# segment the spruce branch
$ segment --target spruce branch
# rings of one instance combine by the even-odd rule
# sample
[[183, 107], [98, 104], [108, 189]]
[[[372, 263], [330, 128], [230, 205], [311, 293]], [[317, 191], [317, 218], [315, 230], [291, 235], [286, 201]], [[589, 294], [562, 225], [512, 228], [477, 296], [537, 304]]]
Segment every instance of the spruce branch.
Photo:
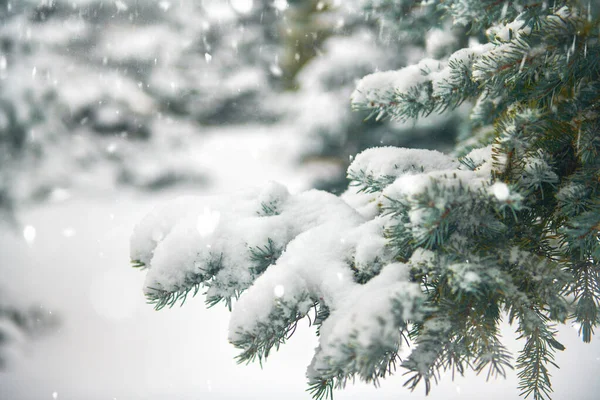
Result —
[[574, 295], [575, 308], [572, 317], [575, 323], [579, 324], [579, 334], [585, 343], [591, 342], [595, 327], [600, 323], [600, 315], [599, 311], [600, 303], [600, 268], [596, 262], [591, 260], [586, 262], [578, 262], [571, 266], [570, 271], [573, 275], [575, 279], [566, 289], [565, 295]]
[[363, 170], [358, 171], [352, 171], [348, 174], [348, 178], [350, 181], [350, 186], [355, 186], [359, 187], [359, 192], [372, 193], [382, 192], [384, 189], [396, 180], [396, 176], [389, 175], [377, 176], [370, 174]]
[[310, 393], [313, 399], [318, 400], [323, 400], [328, 398], [331, 400], [333, 400], [333, 396], [334, 384], [333, 379], [324, 379], [322, 380], [316, 381], [309, 384], [309, 387], [305, 390]]
[[[256, 329], [252, 331], [245, 331], [237, 332], [236, 339], [230, 342], [236, 347], [243, 351], [236, 358], [237, 362], [247, 364], [256, 360], [262, 365], [263, 359], [266, 360], [272, 348], [278, 349], [280, 345], [286, 342], [296, 330], [297, 323], [309, 313], [301, 311], [297, 305], [289, 304], [284, 301], [278, 300], [278, 303], [271, 313], [268, 318], [268, 323], [257, 321]], [[318, 302], [313, 300], [311, 308], [316, 309]], [[302, 300], [310, 300], [306, 298]]]
[[[440, 1], [380, 0], [371, 3], [372, 16], [386, 10], [399, 26], [409, 22], [430, 23], [430, 15], [412, 15], [423, 9], [448, 19], [435, 22], [436, 29], [451, 21], [464, 25], [462, 46], [439, 60], [426, 59], [397, 71], [379, 72], [363, 77], [352, 97], [352, 108], [369, 112], [371, 117], [405, 121], [474, 105], [453, 156], [425, 150], [384, 148], [370, 149], [357, 156], [348, 170], [350, 189], [339, 198], [312, 191], [292, 197], [278, 188], [256, 201], [231, 213], [228, 218], [275, 234], [252, 243], [248, 235], [231, 230], [226, 237], [242, 249], [227, 247], [221, 263], [208, 271], [199, 265], [179, 267], [176, 284], [154, 295], [159, 305], [171, 305], [201, 285], [208, 287], [208, 302], [238, 300], [229, 340], [241, 350], [238, 362], [261, 361], [293, 334], [302, 317], [317, 325], [319, 344], [308, 372], [310, 393], [319, 399], [333, 396], [333, 391], [358, 378], [375, 384], [395, 371], [397, 364], [407, 370], [406, 386], [413, 390], [423, 383], [428, 394], [444, 371], [461, 374], [470, 369], [489, 378], [506, 376], [509, 369], [516, 368], [522, 396], [539, 400], [551, 398], [551, 375], [555, 352], [565, 350], [555, 337], [555, 325], [571, 320], [578, 324], [584, 342], [589, 342], [600, 319], [600, 173], [600, 144], [597, 133], [600, 128], [600, 21], [590, 18], [575, 0], [550, 3], [531, 0], [509, 1], [452, 0]], [[525, 342], [514, 363], [498, 332], [504, 315]], [[405, 360], [397, 357], [407, 334], [416, 346]], [[131, 258], [151, 261], [148, 248], [144, 252]], [[182, 259], [195, 261], [192, 251]], [[243, 267], [229, 261], [247, 260]]]
[[281, 255], [284, 249], [278, 248], [274, 241], [269, 237], [265, 246], [249, 247], [250, 256], [250, 260], [255, 264], [250, 268], [252, 273], [257, 276], [261, 274], [271, 265], [275, 264], [277, 260]]
[[564, 347], [554, 339], [554, 332], [548, 325], [548, 319], [542, 314], [535, 310], [529, 310], [520, 316], [519, 332], [520, 334], [519, 339], [525, 338], [526, 342], [518, 357], [516, 366], [519, 371], [518, 375], [520, 382], [518, 387], [521, 391], [521, 395], [527, 398], [532, 395], [534, 400], [539, 400], [550, 399], [552, 388], [550, 381], [551, 376], [547, 366], [552, 366], [559, 368], [554, 361], [554, 350], [564, 350]]
[[[213, 277], [222, 267], [223, 255], [221, 254], [218, 256], [211, 256], [204, 266], [197, 266], [195, 272], [187, 274], [181, 283], [168, 290], [161, 287], [148, 287], [146, 291], [146, 297], [149, 304], [153, 304], [156, 310], [160, 310], [167, 306], [171, 308], [180, 301], [181, 307], [185, 302], [189, 294], [193, 297], [197, 295], [202, 287], [206, 285], [209, 279]], [[221, 299], [217, 301], [211, 300], [207, 301], [208, 306], [212, 306], [218, 303]], [[229, 302], [227, 307], [232, 308]]]

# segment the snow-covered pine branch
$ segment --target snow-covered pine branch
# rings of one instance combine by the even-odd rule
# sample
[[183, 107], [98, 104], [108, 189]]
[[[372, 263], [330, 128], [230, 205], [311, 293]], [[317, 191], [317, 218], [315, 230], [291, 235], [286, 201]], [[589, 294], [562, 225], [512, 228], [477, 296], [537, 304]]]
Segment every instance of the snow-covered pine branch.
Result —
[[[398, 362], [410, 373], [406, 385], [413, 389], [422, 381], [428, 391], [444, 369], [486, 371], [489, 376], [504, 376], [509, 368], [517, 367], [521, 393], [537, 400], [551, 397], [550, 368], [555, 365], [554, 352], [565, 348], [556, 340], [554, 324], [572, 320], [579, 324], [584, 342], [589, 342], [600, 318], [600, 243], [598, 105], [600, 86], [600, 30], [598, 22], [578, 2], [484, 1], [441, 1], [438, 6], [457, 22], [471, 24], [471, 40], [446, 60], [427, 59], [398, 71], [373, 73], [360, 81], [352, 98], [354, 107], [398, 119], [414, 118], [472, 103], [473, 112], [453, 156], [427, 150], [396, 148], [371, 148], [358, 155], [348, 169], [350, 187], [341, 197], [315, 190], [293, 195], [274, 182], [261, 189], [224, 197], [179, 199], [141, 221], [132, 238], [131, 255], [135, 265], [149, 268], [144, 291], [157, 308], [184, 300], [189, 292], [205, 291], [209, 305], [223, 300], [233, 310], [228, 339], [241, 350], [239, 361], [263, 360], [292, 334], [298, 321], [315, 313], [315, 322], [319, 327], [319, 345], [307, 374], [313, 395], [320, 399], [356, 376], [373, 383], [393, 372]], [[514, 363], [499, 336], [499, 323], [506, 314], [526, 343]], [[417, 345], [403, 362], [397, 355], [406, 337]], [[384, 5], [422, 5], [426, 2], [387, 1]]]
[[[412, 249], [457, 246], [457, 253], [466, 252], [473, 244], [466, 241], [475, 232], [494, 225], [494, 213], [504, 207], [518, 208], [520, 197], [515, 194], [499, 195], [491, 180], [491, 166], [482, 160], [481, 151], [472, 152], [471, 158], [479, 167], [468, 171], [456, 160], [435, 151], [377, 147], [360, 154], [349, 168], [350, 177], [366, 177], [341, 197], [315, 190], [291, 196], [282, 185], [271, 183], [261, 190], [220, 198], [181, 198], [145, 218], [135, 230], [131, 244], [131, 258], [148, 269], [145, 292], [158, 308], [183, 300], [190, 291], [206, 290], [207, 302], [213, 304], [222, 299], [231, 307], [232, 298], [240, 297], [234, 308], [230, 325], [230, 341], [242, 350], [239, 361], [261, 360], [288, 337], [298, 320], [308, 315], [312, 308], [328, 311], [320, 314], [320, 345], [309, 371], [310, 383], [315, 384], [326, 381], [339, 387], [356, 374], [368, 381], [377, 380], [397, 357], [403, 329], [407, 334], [410, 322], [420, 322], [434, 308], [425, 305], [426, 295], [419, 287], [424, 283], [414, 277], [415, 269], [432, 270], [440, 267], [423, 256], [412, 259]], [[456, 278], [457, 290], [477, 291], [476, 287], [468, 285], [462, 277]], [[391, 243], [406, 242], [407, 257], [400, 257]], [[271, 265], [258, 268], [257, 249], [261, 249]], [[476, 283], [476, 273], [456, 269]], [[448, 197], [448, 201], [431, 202], [442, 194]]]

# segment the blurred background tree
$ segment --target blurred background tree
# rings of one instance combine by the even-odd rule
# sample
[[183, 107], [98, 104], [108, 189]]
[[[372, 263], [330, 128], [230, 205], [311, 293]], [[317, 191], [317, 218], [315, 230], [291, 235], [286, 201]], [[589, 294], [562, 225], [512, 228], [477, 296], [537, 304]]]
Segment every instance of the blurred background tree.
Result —
[[[183, 182], [204, 186], [209, 179], [189, 155], [187, 143], [213, 126], [255, 124], [298, 130], [298, 162], [327, 167], [325, 176], [315, 175], [315, 186], [338, 192], [347, 185], [344, 175], [350, 155], [375, 144], [412, 145], [441, 148], [450, 146], [457, 129], [452, 117], [434, 118], [414, 125], [374, 121], [363, 123], [364, 115], [350, 113], [348, 97], [356, 79], [375, 70], [398, 68], [426, 54], [452, 51], [452, 40], [445, 39], [443, 46], [431, 45], [427, 31], [404, 36], [387, 31], [379, 13], [364, 14], [363, 0], [341, 1], [209, 1], [193, 2], [76, 0], [26, 0], [17, 2], [4, 0], [0, 6], [0, 148], [3, 172], [0, 181], [0, 204], [7, 210], [10, 198], [36, 200], [61, 195], [60, 189], [83, 186], [90, 190], [121, 186], [155, 189]], [[435, 140], [423, 139], [434, 134]]]

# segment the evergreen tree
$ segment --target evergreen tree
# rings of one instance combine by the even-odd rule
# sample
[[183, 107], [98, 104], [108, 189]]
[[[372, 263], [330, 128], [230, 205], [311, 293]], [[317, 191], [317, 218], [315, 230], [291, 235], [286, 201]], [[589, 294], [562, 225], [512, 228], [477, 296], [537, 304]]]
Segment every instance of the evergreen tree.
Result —
[[[394, 19], [414, 14], [417, 33], [429, 24], [454, 24], [464, 35], [461, 48], [445, 58], [427, 59], [396, 71], [378, 72], [362, 78], [351, 98], [355, 109], [368, 110], [372, 117], [406, 120], [452, 111], [462, 104], [470, 105], [464, 131], [450, 155], [430, 150], [383, 147], [368, 149], [357, 156], [347, 170], [351, 186], [341, 197], [314, 190], [293, 195], [275, 182], [260, 190], [239, 193], [227, 198], [182, 198], [149, 215], [137, 227], [130, 242], [133, 265], [148, 269], [144, 291], [157, 309], [173, 305], [204, 289], [208, 305], [222, 302], [233, 309], [228, 340], [240, 349], [239, 362], [262, 361], [294, 332], [297, 322], [306, 317], [318, 326], [319, 344], [307, 374], [312, 395], [321, 399], [357, 376], [373, 383], [393, 372], [397, 363], [407, 370], [409, 389], [423, 384], [427, 392], [443, 370], [484, 372], [489, 376], [505, 376], [507, 369], [517, 368], [522, 396], [548, 400], [551, 395], [550, 371], [556, 351], [565, 350], [555, 337], [557, 323], [577, 322], [583, 342], [589, 342], [600, 319], [600, 203], [599, 170], [600, 25], [591, 2], [570, 1], [373, 0], [371, 11], [383, 10]], [[514, 362], [499, 336], [499, 323], [505, 316], [525, 342]], [[397, 353], [407, 339], [417, 344], [408, 358], [400, 360]]]

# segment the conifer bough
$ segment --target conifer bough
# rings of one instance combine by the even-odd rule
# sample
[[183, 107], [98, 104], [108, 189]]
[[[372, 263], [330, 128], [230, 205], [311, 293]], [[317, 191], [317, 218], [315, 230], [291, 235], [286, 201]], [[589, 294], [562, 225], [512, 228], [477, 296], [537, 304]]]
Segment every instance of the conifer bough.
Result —
[[[438, 1], [372, 0], [370, 12], [400, 7], [404, 12], [385, 15], [423, 22], [428, 15], [445, 18], [446, 24], [465, 25], [466, 45], [443, 60], [426, 59], [397, 71], [375, 73], [360, 80], [351, 100], [354, 108], [369, 110], [373, 116], [404, 120], [452, 110], [462, 104], [471, 107], [454, 153], [398, 148], [370, 148], [358, 155], [348, 169], [350, 188], [340, 196], [314, 190], [293, 195], [277, 183], [225, 197], [178, 199], [147, 216], [136, 228], [131, 241], [131, 256], [136, 266], [148, 269], [144, 292], [157, 309], [174, 304], [203, 289], [210, 306], [222, 301], [231, 309], [235, 298], [228, 338], [240, 351], [239, 362], [261, 361], [290, 337], [299, 321], [305, 318], [318, 327], [319, 345], [306, 374], [314, 398], [324, 398], [356, 377], [375, 384], [400, 366], [406, 370], [406, 386], [413, 389], [421, 383], [428, 392], [444, 370], [481, 372], [489, 376], [505, 376], [508, 369], [517, 368], [520, 392], [525, 398], [549, 399], [552, 391], [549, 368], [554, 365], [554, 353], [565, 349], [555, 338], [555, 324], [571, 321], [579, 325], [582, 340], [589, 343], [600, 318], [600, 198], [600, 78], [600, 28], [591, 3], [569, 2], [455, 0]], [[524, 346], [514, 360], [498, 336], [502, 317], [515, 326]], [[406, 359], [397, 355], [408, 340], [416, 344]]]

